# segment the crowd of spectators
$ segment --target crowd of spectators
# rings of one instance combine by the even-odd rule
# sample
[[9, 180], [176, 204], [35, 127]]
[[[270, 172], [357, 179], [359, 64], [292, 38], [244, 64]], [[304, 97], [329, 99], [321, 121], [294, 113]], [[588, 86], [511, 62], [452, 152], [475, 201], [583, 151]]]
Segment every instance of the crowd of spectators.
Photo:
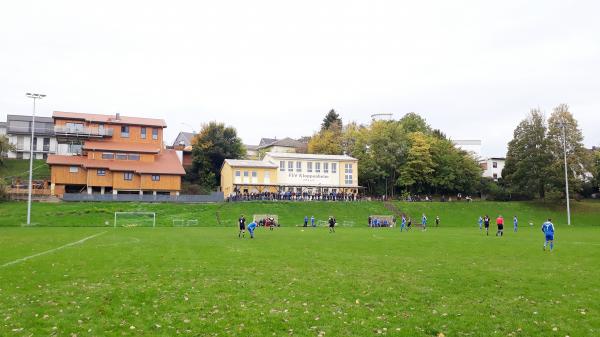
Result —
[[273, 201], [277, 200], [288, 201], [358, 201], [362, 199], [362, 197], [356, 193], [348, 193], [338, 192], [322, 193], [318, 192], [312, 193], [306, 192], [298, 193], [289, 191], [281, 192], [243, 193], [231, 194], [225, 201], [251, 201], [258, 200]]

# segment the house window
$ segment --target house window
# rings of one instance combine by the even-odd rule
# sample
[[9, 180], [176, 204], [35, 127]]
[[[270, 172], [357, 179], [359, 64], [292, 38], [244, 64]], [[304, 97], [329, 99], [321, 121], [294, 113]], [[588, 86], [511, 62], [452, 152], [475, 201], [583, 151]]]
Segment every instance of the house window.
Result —
[[241, 171], [237, 170], [236, 170], [234, 174], [234, 182], [236, 183], [240, 183], [241, 181]]
[[153, 140], [157, 140], [158, 138], [158, 128], [153, 128], [152, 131], [152, 138]]
[[269, 184], [270, 182], [270, 173], [271, 172], [267, 171], [265, 172], [264, 173], [264, 177], [263, 181], [265, 184]]
[[329, 171], [329, 163], [323, 163], [323, 173], [328, 173]]
[[492, 166], [494, 167], [492, 168], [497, 168], [497, 162], [494, 161], [492, 164], [494, 164]]
[[249, 183], [249, 171], [244, 171], [243, 174], [243, 183]]
[[114, 154], [112, 153], [102, 153], [102, 159], [114, 159]]
[[152, 181], [160, 181], [160, 175], [152, 175]]
[[140, 132], [141, 139], [146, 139], [147, 134], [147, 130], [146, 127], [142, 127], [141, 130], [141, 134]]
[[252, 171], [251, 176], [252, 174], [252, 181], [250, 182], [254, 183], [258, 183], [257, 173], [256, 171]]
[[235, 175], [236, 177], [240, 177], [241, 176], [241, 172], [239, 171], [235, 171]]
[[100, 176], [105, 176], [106, 174], [106, 170], [104, 169], [97, 169], [97, 175]]
[[121, 127], [121, 137], [124, 138], [129, 138], [129, 126], [124, 126], [126, 125], [122, 126]]
[[498, 178], [498, 174], [496, 173], [493, 174], [493, 179], [497, 180]]
[[307, 172], [311, 173], [312, 172], [313, 164], [312, 162], [307, 162]]
[[128, 160], [140, 160], [140, 155], [138, 154], [128, 154]]
[[332, 163], [331, 166], [331, 173], [335, 173], [333, 174], [337, 173], [337, 163]]
[[69, 144], [68, 147], [68, 152], [72, 154], [81, 154], [82, 152], [82, 144]]
[[292, 172], [294, 167], [294, 163], [293, 161], [289, 161], [288, 164], [288, 171]]
[[315, 165], [315, 173], [320, 173], [321, 165], [321, 163], [320, 162], [316, 162]]
[[124, 180], [129, 181], [133, 180], [133, 172], [124, 172]]
[[43, 138], [43, 151], [50, 151], [50, 138]]
[[285, 161], [280, 161], [280, 171], [285, 171]]
[[69, 168], [69, 172], [72, 173], [77, 173], [78, 171], [78, 167], [76, 166], [70, 166]]
[[349, 164], [345, 164], [345, 179], [344, 181], [346, 185], [351, 185], [353, 181], [353, 168], [351, 163], [347, 163]]
[[127, 160], [128, 156], [127, 154], [123, 154], [117, 153], [116, 155], [116, 159], [119, 160]]

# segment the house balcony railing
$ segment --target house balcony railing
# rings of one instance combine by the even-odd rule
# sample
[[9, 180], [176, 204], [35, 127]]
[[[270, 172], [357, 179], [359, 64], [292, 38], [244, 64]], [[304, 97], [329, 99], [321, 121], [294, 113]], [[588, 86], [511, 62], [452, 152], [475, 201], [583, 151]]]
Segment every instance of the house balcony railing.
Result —
[[113, 130], [109, 128], [85, 127], [76, 127], [76, 128], [64, 126], [55, 126], [54, 131], [57, 137], [60, 136], [70, 136], [87, 138], [94, 137], [98, 138], [107, 137], [112, 137], [113, 133]]

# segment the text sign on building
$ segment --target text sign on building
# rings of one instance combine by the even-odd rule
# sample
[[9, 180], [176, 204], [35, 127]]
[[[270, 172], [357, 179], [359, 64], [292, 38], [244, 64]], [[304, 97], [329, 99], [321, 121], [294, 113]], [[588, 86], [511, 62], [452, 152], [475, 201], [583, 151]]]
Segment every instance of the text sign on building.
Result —
[[304, 185], [313, 186], [335, 186], [339, 185], [339, 174], [309, 173], [301, 173], [289, 172], [284, 175], [280, 175], [279, 179], [279, 183], [286, 185], [300, 186]]

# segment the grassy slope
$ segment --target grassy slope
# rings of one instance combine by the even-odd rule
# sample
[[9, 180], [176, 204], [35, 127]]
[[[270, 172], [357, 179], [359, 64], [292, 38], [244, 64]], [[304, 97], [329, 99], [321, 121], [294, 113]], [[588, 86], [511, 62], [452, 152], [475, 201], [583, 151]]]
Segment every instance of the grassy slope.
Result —
[[379, 334], [393, 336], [435, 336], [441, 332], [449, 336], [597, 336], [600, 332], [599, 278], [600, 234], [596, 227], [559, 229], [555, 253], [542, 252], [539, 228], [524, 228], [516, 234], [510, 232], [503, 238], [487, 237], [475, 228], [444, 228], [406, 233], [388, 229], [340, 228], [336, 234], [328, 234], [325, 228], [310, 229], [284, 228], [274, 231], [259, 229], [255, 240], [238, 240], [234, 228], [130, 228], [110, 229], [88, 228], [0, 228], [0, 265], [18, 258], [65, 244], [102, 231], [108, 232], [84, 243], [0, 269], [0, 335], [157, 336], [187, 335], [192, 336], [370, 336]]
[[[222, 226], [235, 226], [239, 214], [245, 214], [248, 219], [253, 214], [278, 214], [282, 225], [300, 225], [305, 215], [324, 220], [330, 215], [335, 215], [340, 223], [347, 221], [354, 221], [356, 226], [366, 225], [366, 219], [371, 214], [392, 214], [379, 202], [340, 203], [336, 202], [259, 202], [208, 204], [165, 204], [131, 203], [68, 203], [37, 203], [33, 204], [32, 222], [40, 226], [105, 226], [106, 221], [112, 226], [114, 211], [149, 211], [157, 213], [157, 226], [172, 226], [172, 219], [198, 219], [201, 226], [217, 226], [217, 212]], [[557, 225], [565, 224], [566, 215], [562, 206], [532, 202], [521, 202], [425, 203], [395, 203], [400, 210], [411, 215], [418, 224], [422, 212], [426, 212], [431, 226], [435, 216], [440, 215], [443, 226], [475, 226], [479, 215], [489, 214], [493, 218], [499, 214], [504, 215], [509, 226], [515, 213], [519, 218], [522, 226], [532, 222], [538, 226], [546, 217], [552, 217]], [[573, 203], [573, 224], [578, 225], [599, 225], [600, 203], [591, 201]], [[25, 222], [26, 203], [22, 202], [0, 203], [0, 226], [19, 226]]]
[[[8, 179], [10, 182], [10, 179], [19, 177], [23, 180], [24, 179], [28, 179], [29, 175], [29, 160], [9, 159], [3, 159], [3, 165], [0, 165], [0, 177]], [[44, 160], [35, 159], [33, 163], [33, 179], [50, 179], [50, 171], [49, 167]]]

